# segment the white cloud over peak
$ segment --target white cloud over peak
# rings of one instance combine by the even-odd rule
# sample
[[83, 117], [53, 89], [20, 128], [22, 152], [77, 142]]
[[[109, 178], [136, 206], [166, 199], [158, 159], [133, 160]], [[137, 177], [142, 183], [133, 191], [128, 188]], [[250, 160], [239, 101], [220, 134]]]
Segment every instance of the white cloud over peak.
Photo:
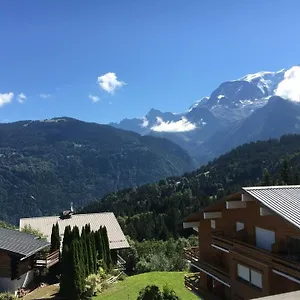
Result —
[[196, 129], [196, 125], [190, 122], [185, 118], [183, 116], [179, 121], [173, 122], [175, 121], [164, 122], [162, 118], [158, 117], [157, 118], [157, 124], [152, 127], [151, 130], [158, 132], [184, 132], [191, 131]]
[[41, 99], [42, 98], [45, 99], [51, 97], [51, 94], [47, 94], [43, 93], [39, 95]]
[[5, 93], [1, 94], [0, 92], [0, 107], [4, 106], [6, 104], [10, 103], [12, 100], [14, 96], [14, 93], [10, 92], [11, 93]]
[[18, 102], [22, 104], [23, 102], [24, 104], [24, 102], [27, 98], [27, 97], [24, 93], [20, 93], [17, 98]]
[[120, 88], [127, 84], [126, 83], [118, 80], [116, 74], [112, 72], [108, 72], [108, 73], [98, 77], [97, 81], [101, 89], [111, 94], [114, 94], [115, 91]]
[[149, 122], [147, 118], [145, 117], [143, 117], [142, 121], [143, 119], [143, 121], [140, 126], [143, 127], [147, 127], [149, 124]]
[[284, 76], [284, 80], [280, 82], [275, 92], [275, 94], [283, 98], [289, 99], [298, 102], [300, 102], [300, 68], [299, 66], [295, 66], [290, 69], [286, 71]]
[[101, 100], [100, 99], [98, 96], [96, 96], [89, 94], [88, 98], [89, 96], [89, 100], [90, 98], [94, 104], [95, 103]]

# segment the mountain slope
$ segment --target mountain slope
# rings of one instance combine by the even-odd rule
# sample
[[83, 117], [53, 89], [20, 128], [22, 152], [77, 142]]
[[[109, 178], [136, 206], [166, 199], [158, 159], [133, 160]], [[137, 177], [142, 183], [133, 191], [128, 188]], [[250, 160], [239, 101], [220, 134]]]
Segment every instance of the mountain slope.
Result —
[[43, 121], [25, 121], [0, 125], [0, 204], [2, 208], [0, 212], [0, 219], [12, 222], [16, 222], [19, 217], [58, 213], [63, 209], [69, 208], [72, 201], [76, 207], [86, 204], [93, 199], [98, 198], [109, 192], [123, 188], [135, 186], [154, 181], [166, 176], [182, 174], [185, 170], [191, 170], [193, 166], [191, 159], [185, 151], [175, 144], [167, 140], [148, 136], [143, 137], [135, 133], [116, 129], [110, 126], [83, 122], [68, 118], [60, 118]]
[[269, 98], [268, 104], [257, 110], [247, 118], [244, 120], [223, 131], [216, 134], [203, 146], [209, 149], [214, 149], [213, 156], [217, 156], [239, 145], [258, 140], [266, 140], [270, 138], [277, 138], [285, 134], [291, 134], [300, 133], [300, 107], [299, 103], [286, 100], [276, 96]]
[[[119, 218], [120, 223], [127, 234], [139, 240], [157, 238], [164, 238], [187, 233], [182, 231], [182, 219], [191, 213], [199, 211], [202, 206], [210, 203], [227, 194], [239, 191], [242, 186], [261, 185], [264, 169], [268, 169], [270, 176], [269, 181], [275, 184], [300, 184], [300, 135], [282, 136], [279, 140], [258, 141], [240, 146], [193, 172], [187, 173], [180, 177], [171, 177], [156, 183], [144, 185], [136, 189], [121, 190], [115, 193], [108, 194], [99, 201], [90, 203], [84, 210], [88, 212], [113, 211]], [[289, 178], [287, 182], [282, 182], [281, 171], [285, 164], [285, 159], [291, 167], [286, 170]]]
[[[299, 101], [300, 97], [297, 87], [298, 85], [300, 70], [300, 66], [295, 66], [287, 70], [284, 69], [277, 72], [260, 72], [253, 74], [249, 74], [236, 80], [226, 81], [222, 83], [213, 91], [209, 97], [205, 97], [195, 103], [185, 112], [177, 114], [171, 113], [165, 113], [152, 109], [142, 119], [126, 119], [117, 124], [112, 124], [113, 126], [138, 132], [144, 135], [146, 134], [162, 136], [171, 140], [183, 147], [199, 163], [207, 162], [208, 158], [215, 157], [214, 150], [215, 144], [209, 149], [210, 141], [218, 131], [222, 134], [227, 131], [231, 131], [243, 121], [250, 118], [243, 126], [251, 123], [251, 115], [266, 105], [271, 97], [276, 96], [280, 96], [288, 100]], [[277, 126], [279, 130], [276, 137], [283, 133], [293, 133], [294, 131], [289, 131], [283, 130]], [[275, 135], [258, 135], [256, 139], [262, 139], [274, 136]], [[241, 142], [233, 144], [235, 146], [249, 140], [241, 138]], [[221, 152], [216, 152], [219, 154], [231, 148], [231, 146], [226, 148]], [[221, 149], [222, 145], [216, 145]], [[253, 129], [249, 126], [248, 131]], [[263, 109], [262, 112], [268, 112]]]

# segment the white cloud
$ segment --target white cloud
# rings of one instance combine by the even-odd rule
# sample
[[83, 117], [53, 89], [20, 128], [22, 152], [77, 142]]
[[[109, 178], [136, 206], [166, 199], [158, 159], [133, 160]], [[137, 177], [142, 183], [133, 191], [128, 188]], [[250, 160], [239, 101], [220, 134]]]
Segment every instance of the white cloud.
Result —
[[300, 102], [300, 68], [299, 66], [295, 66], [290, 69], [286, 71], [284, 76], [284, 80], [280, 82], [275, 92], [275, 94], [283, 98], [289, 99], [295, 101]]
[[149, 122], [147, 118], [145, 117], [144, 116], [143, 121], [141, 125], [141, 127], [147, 127], [149, 124]]
[[97, 81], [100, 87], [101, 88], [105, 91], [111, 94], [114, 94], [115, 91], [120, 88], [127, 84], [126, 83], [121, 81], [118, 81], [117, 78], [116, 74], [112, 72], [108, 72], [108, 73], [98, 77]]
[[43, 93], [39, 95], [41, 98], [45, 99], [51, 97], [51, 94], [45, 94]]
[[24, 102], [27, 98], [27, 97], [24, 93], [20, 93], [17, 98], [18, 102], [22, 104], [23, 102], [24, 104]]
[[11, 91], [10, 93], [6, 93], [2, 94], [0, 92], [0, 107], [2, 107], [2, 106], [11, 102], [14, 96], [14, 95]]
[[90, 94], [89, 94], [88, 98], [89, 97], [90, 100], [91, 98], [92, 102], [96, 103], [96, 102], [100, 101], [100, 98], [98, 96], [94, 96]]
[[164, 122], [162, 118], [158, 117], [157, 118], [157, 124], [152, 127], [151, 130], [158, 132], [184, 132], [191, 131], [196, 129], [196, 125], [190, 122], [185, 118], [183, 116], [179, 121], [173, 122], [175, 121]]

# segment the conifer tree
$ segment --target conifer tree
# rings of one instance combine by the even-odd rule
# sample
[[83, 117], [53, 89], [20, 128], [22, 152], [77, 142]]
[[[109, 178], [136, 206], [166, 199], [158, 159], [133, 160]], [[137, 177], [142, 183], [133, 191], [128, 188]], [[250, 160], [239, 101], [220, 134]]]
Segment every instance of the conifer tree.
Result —
[[263, 173], [263, 177], [262, 184], [264, 186], [270, 186], [271, 184], [270, 175], [267, 169], [264, 169]]
[[72, 234], [73, 238], [79, 240], [80, 236], [79, 229], [77, 226], [74, 226], [72, 232]]
[[285, 184], [286, 185], [290, 183], [290, 172], [287, 159], [285, 159], [283, 163], [283, 165], [281, 171], [281, 178], [282, 184]]
[[51, 252], [53, 251], [61, 249], [60, 248], [60, 243], [59, 226], [57, 222], [54, 226], [53, 224], [51, 236]]
[[105, 262], [108, 268], [110, 268], [112, 263], [110, 250], [109, 245], [109, 241], [106, 227], [104, 226], [102, 229], [102, 236], [104, 248], [105, 258]]
[[91, 245], [91, 250], [93, 251], [91, 251], [93, 259], [92, 270], [93, 272], [92, 273], [96, 274], [97, 272], [97, 251], [95, 241], [95, 235], [93, 231], [90, 233]]
[[64, 233], [63, 245], [61, 263], [61, 267], [60, 288], [60, 292], [63, 296], [67, 297], [70, 290], [71, 281], [70, 278], [69, 274], [70, 270], [70, 248], [72, 240], [71, 227], [66, 225]]
[[77, 300], [78, 300], [82, 299], [82, 295], [84, 291], [84, 279], [85, 281], [84, 271], [82, 268], [82, 262], [80, 256], [80, 244], [79, 240], [75, 239], [74, 239], [71, 244], [70, 251], [70, 269], [69, 267], [70, 273], [69, 275], [71, 279], [70, 289], [69, 292], [68, 299]]

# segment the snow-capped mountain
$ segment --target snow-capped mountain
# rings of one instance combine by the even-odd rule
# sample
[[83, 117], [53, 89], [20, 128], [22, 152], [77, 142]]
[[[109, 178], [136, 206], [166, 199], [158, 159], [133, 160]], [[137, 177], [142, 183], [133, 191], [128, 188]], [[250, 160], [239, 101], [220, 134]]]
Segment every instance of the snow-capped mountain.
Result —
[[118, 123], [111, 123], [111, 125], [120, 128], [137, 132], [144, 135], [146, 134], [157, 135], [173, 140], [188, 150], [193, 157], [198, 156], [199, 152], [199, 146], [206, 142], [218, 131], [235, 126], [248, 118], [252, 113], [266, 105], [272, 96], [279, 96], [285, 99], [296, 101], [300, 101], [300, 66], [295, 66], [289, 69], [285, 69], [275, 72], [264, 71], [253, 74], [249, 74], [236, 80], [227, 81], [222, 83], [213, 91], [209, 97], [205, 97], [191, 105], [186, 111], [178, 114], [151, 109], [143, 118], [129, 119], [125, 119]]

